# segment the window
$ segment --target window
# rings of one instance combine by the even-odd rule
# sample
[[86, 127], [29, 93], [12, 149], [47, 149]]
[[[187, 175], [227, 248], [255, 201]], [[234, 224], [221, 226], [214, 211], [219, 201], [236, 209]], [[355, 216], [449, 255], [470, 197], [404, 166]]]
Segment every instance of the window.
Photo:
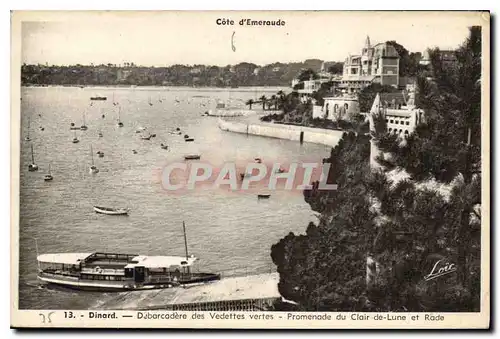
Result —
[[409, 125], [409, 121], [408, 122], [407, 120], [406, 125]]
[[390, 121], [387, 119], [385, 119], [385, 122], [388, 123]]
[[392, 130], [392, 128], [389, 128], [389, 132], [393, 131]]
[[395, 120], [395, 124], [399, 124], [399, 120]]
[[407, 130], [405, 130], [404, 134], [407, 135], [409, 134], [409, 131]]
[[401, 128], [399, 131], [400, 135], [403, 131]]
[[347, 111], [348, 109], [348, 105], [346, 102], [344, 105], [345, 110]]
[[394, 120], [392, 119], [391, 118], [390, 123], [394, 123]]

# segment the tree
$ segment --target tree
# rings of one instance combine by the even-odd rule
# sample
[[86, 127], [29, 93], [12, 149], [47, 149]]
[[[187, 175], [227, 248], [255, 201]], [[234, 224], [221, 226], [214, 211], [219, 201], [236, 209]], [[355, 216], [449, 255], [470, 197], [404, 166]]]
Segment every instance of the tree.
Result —
[[265, 95], [262, 95], [259, 99], [261, 100], [262, 104], [263, 110], [265, 110], [265, 105], [267, 101], [267, 99]]
[[421, 57], [421, 53], [419, 52], [415, 53], [411, 53], [403, 46], [392, 40], [393, 41], [387, 41], [387, 44], [392, 45], [396, 50], [400, 58], [399, 61], [399, 76], [416, 76], [420, 68], [419, 64]]
[[369, 112], [372, 106], [373, 102], [375, 98], [378, 93], [394, 93], [399, 92], [399, 90], [389, 85], [382, 85], [377, 83], [373, 83], [363, 88], [358, 95], [358, 99], [361, 112]]
[[300, 73], [298, 77], [297, 77], [299, 81], [303, 82], [304, 81], [310, 80], [311, 78], [314, 80], [319, 78], [318, 74], [316, 72], [309, 68], [310, 69], [302, 70]]
[[255, 102], [251, 99], [248, 99], [250, 100], [247, 100], [245, 104], [248, 105], [250, 110], [252, 109], [252, 104]]
[[[292, 232], [271, 248], [271, 256], [280, 274], [279, 291], [287, 299], [297, 302], [303, 311], [366, 310], [363, 294], [364, 286], [364, 276], [359, 273], [364, 271], [365, 262], [366, 244], [370, 243], [373, 214], [370, 210], [368, 201], [359, 173], [365, 173], [368, 164], [369, 144], [367, 137], [350, 132], [344, 134], [340, 142], [332, 151], [330, 158], [324, 160], [333, 163], [328, 178], [329, 183], [338, 183], [339, 189], [335, 191], [320, 191], [316, 182], [312, 190], [305, 191], [306, 199], [314, 210], [322, 208], [322, 218], [317, 226], [310, 222], [305, 235], [296, 236]], [[330, 206], [336, 206], [335, 210]]]
[[[370, 149], [369, 136], [346, 132], [325, 161], [332, 165], [326, 182], [338, 184], [338, 189], [333, 191], [321, 191], [317, 183], [303, 195], [313, 210], [321, 213], [317, 224], [309, 224], [305, 235], [288, 234], [271, 248], [271, 255], [280, 275], [279, 290], [283, 297], [298, 303], [298, 310], [333, 311], [461, 311], [478, 312], [480, 305], [481, 214], [479, 209], [481, 188], [479, 149], [480, 143], [480, 88], [481, 32], [479, 28], [473, 27], [467, 40], [457, 51], [457, 64], [452, 67], [443, 67], [437, 57], [433, 59], [433, 80], [427, 83], [419, 83], [420, 104], [426, 111], [427, 122], [417, 127], [417, 131], [402, 144], [396, 138], [383, 137], [384, 123], [379, 124], [376, 143], [392, 156], [391, 163], [406, 170], [410, 175], [409, 179], [392, 182], [383, 171], [372, 172], [368, 165]], [[457, 264], [457, 274], [451, 274], [429, 281], [424, 278], [438, 261], [443, 259]], [[428, 177], [446, 183], [454, 181], [451, 192], [446, 195], [428, 186]], [[366, 268], [377, 271], [375, 278], [365, 279]], [[371, 258], [380, 265], [367, 265], [367, 257]]]
[[342, 74], [343, 72], [343, 66], [344, 66], [343, 62], [335, 62], [334, 64], [329, 66], [327, 71], [332, 74]]
[[382, 138], [378, 144], [382, 150], [391, 154], [393, 165], [405, 168], [415, 180], [423, 180], [433, 178], [441, 182], [448, 183], [458, 180], [459, 184], [451, 196], [457, 203], [453, 206], [455, 214], [460, 216], [459, 220], [455, 220], [448, 226], [456, 245], [454, 255], [459, 271], [459, 283], [467, 292], [473, 290], [474, 282], [469, 272], [478, 271], [478, 266], [470, 260], [472, 249], [475, 247], [473, 233], [477, 231], [471, 225], [471, 216], [475, 206], [481, 203], [480, 195], [481, 137], [481, 121], [480, 117], [481, 105], [481, 27], [471, 27], [469, 37], [456, 52], [457, 63], [450, 65], [444, 65], [440, 57], [439, 49], [431, 50], [432, 77], [431, 81], [421, 76], [418, 80], [419, 97], [418, 106], [424, 109], [426, 116], [426, 123], [418, 126], [415, 132], [409, 136], [406, 143], [402, 145], [389, 137]]

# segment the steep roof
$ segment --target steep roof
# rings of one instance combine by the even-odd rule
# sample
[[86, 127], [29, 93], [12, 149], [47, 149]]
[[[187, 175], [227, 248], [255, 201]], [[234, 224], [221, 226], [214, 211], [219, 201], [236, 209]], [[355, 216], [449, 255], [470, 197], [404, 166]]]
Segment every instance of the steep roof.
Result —
[[385, 104], [390, 104], [394, 103], [397, 105], [402, 104], [400, 105], [405, 105], [405, 98], [402, 92], [398, 92], [394, 93], [380, 93], [380, 101]]

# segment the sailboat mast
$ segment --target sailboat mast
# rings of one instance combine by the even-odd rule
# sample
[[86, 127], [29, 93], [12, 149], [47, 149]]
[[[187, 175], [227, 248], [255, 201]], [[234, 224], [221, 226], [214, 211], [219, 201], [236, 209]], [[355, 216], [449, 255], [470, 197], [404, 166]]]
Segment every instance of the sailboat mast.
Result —
[[85, 111], [83, 111], [83, 124], [85, 127]]
[[187, 239], [185, 223], [183, 220], [183, 230], [184, 236], [185, 250], [186, 260], [188, 260], [188, 250]]
[[32, 160], [32, 164], [34, 164], [35, 163], [34, 158], [33, 144], [31, 144], [31, 150]]
[[39, 271], [41, 270], [40, 267], [40, 262], [38, 260], [39, 253], [38, 246], [37, 238], [33, 238], [35, 241], [36, 252], [37, 258], [37, 263]]
[[121, 122], [120, 111], [121, 113], [121, 108], [119, 105], [118, 114], [118, 122]]
[[93, 155], [92, 144], [90, 147], [91, 152], [92, 166], [94, 166], [94, 162]]
[[29, 140], [30, 132], [31, 118], [29, 115], [28, 120], [28, 127], [27, 136]]

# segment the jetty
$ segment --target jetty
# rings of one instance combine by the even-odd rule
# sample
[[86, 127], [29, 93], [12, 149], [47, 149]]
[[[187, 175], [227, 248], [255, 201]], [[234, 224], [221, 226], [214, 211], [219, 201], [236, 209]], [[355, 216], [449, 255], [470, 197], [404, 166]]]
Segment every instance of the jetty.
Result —
[[230, 120], [219, 118], [218, 125], [221, 130], [237, 133], [289, 140], [298, 141], [301, 143], [306, 142], [326, 145], [332, 147], [336, 146], [341, 138], [344, 131], [309, 127], [293, 125], [273, 123], [259, 121], [258, 117], [253, 116], [238, 120]]
[[228, 277], [215, 282], [201, 284], [190, 286], [154, 290], [122, 292], [115, 294], [109, 299], [94, 305], [93, 309], [131, 310], [168, 310], [191, 311], [255, 311], [268, 310], [273, 303], [281, 298], [278, 288], [279, 276], [278, 272], [240, 277]]

